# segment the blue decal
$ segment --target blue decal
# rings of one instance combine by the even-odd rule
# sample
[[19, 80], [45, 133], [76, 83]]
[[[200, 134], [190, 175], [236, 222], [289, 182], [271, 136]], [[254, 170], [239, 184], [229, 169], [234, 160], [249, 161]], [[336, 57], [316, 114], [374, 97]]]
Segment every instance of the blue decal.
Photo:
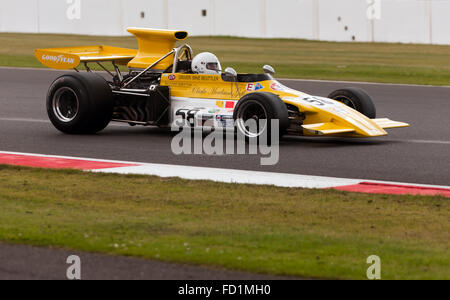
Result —
[[255, 90], [256, 91], [263, 89], [264, 89], [264, 86], [259, 83], [256, 83]]

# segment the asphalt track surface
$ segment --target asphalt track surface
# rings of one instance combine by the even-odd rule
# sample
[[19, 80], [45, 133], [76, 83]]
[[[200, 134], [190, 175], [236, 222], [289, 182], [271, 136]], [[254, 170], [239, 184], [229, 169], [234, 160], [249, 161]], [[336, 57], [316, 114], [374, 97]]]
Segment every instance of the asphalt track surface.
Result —
[[81, 263], [81, 280], [87, 280], [269, 280], [294, 279], [289, 277], [261, 275], [195, 266], [182, 265], [148, 260], [86, 253], [75, 251], [42, 248], [18, 245], [12, 245], [0, 244], [0, 280], [67, 280], [67, 270], [71, 265], [66, 263], [68, 257], [74, 255], [79, 256]]
[[0, 68], [0, 150], [9, 151], [153, 163], [237, 169], [363, 179], [439, 185], [450, 185], [450, 87], [439, 87], [329, 82], [294, 80], [283, 81], [287, 86], [319, 96], [326, 96], [332, 91], [342, 87], [353, 86], [361, 87], [373, 96], [378, 112], [378, 117], [388, 117], [394, 120], [407, 122], [413, 125], [409, 128], [389, 129], [389, 136], [366, 139], [287, 137], [281, 141], [279, 163], [274, 166], [261, 166], [259, 155], [227, 155], [219, 156], [197, 155], [174, 155], [171, 150], [172, 133], [158, 128], [132, 127], [125, 125], [112, 124], [100, 134], [87, 136], [60, 134], [48, 121], [45, 109], [45, 98], [49, 85], [61, 73], [50, 70], [16, 69]]
[[[61, 72], [48, 70], [0, 68], [0, 151], [8, 151], [155, 163], [250, 170], [390, 181], [450, 186], [450, 87], [439, 87], [289, 80], [281, 81], [286, 85], [315, 95], [326, 96], [332, 91], [343, 87], [352, 86], [363, 87], [375, 100], [379, 117], [388, 117], [394, 120], [411, 123], [411, 128], [389, 130], [389, 136], [370, 139], [314, 138], [290, 137], [282, 139], [280, 147], [280, 162], [274, 166], [260, 166], [260, 157], [255, 155], [226, 155], [222, 156], [190, 155], [175, 156], [171, 151], [171, 133], [157, 128], [133, 127], [113, 124], [99, 134], [87, 136], [62, 134], [55, 130], [48, 120], [45, 109], [45, 98], [49, 85]], [[274, 279], [264, 276], [224, 271], [207, 268], [178, 265], [135, 259], [80, 253], [84, 267], [84, 279]], [[65, 279], [66, 261], [68, 255], [78, 253], [62, 250], [34, 248], [25, 246], [0, 245], [0, 279]]]

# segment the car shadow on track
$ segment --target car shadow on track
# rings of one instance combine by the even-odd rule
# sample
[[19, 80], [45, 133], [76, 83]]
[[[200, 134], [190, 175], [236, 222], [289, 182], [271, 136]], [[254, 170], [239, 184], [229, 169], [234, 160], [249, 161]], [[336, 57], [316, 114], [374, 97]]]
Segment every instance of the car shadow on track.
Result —
[[[386, 140], [385, 137], [371, 138], [352, 138], [330, 137], [314, 137], [292, 136], [283, 136], [280, 141], [280, 147], [288, 147], [292, 146], [306, 148], [348, 147], [361, 146], [361, 147], [368, 146], [384, 146], [398, 143], [401, 141], [390, 140]], [[98, 134], [99, 136], [118, 137], [142, 137], [146, 136], [148, 137], [163, 138], [172, 139], [180, 132], [172, 131], [168, 128], [148, 127], [129, 127], [125, 125], [117, 126], [109, 126], [106, 130]], [[206, 137], [209, 133], [204, 133], [202, 137]]]
[[280, 144], [286, 146], [297, 146], [302, 145], [302, 147], [339, 147], [362, 146], [381, 146], [392, 145], [398, 142], [391, 140], [386, 140], [382, 138], [374, 138], [370, 139], [358, 138], [352, 138], [330, 137], [313, 137], [291, 136], [286, 136], [281, 139]]

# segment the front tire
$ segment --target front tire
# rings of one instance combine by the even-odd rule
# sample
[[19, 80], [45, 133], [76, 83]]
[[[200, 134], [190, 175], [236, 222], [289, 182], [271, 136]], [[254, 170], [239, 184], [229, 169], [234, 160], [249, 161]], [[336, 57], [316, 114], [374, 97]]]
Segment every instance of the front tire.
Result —
[[357, 88], [345, 88], [332, 92], [327, 98], [341, 102], [346, 105], [354, 109], [363, 114], [369, 118], [372, 119], [376, 118], [376, 108], [374, 103], [372, 99], [363, 89]]
[[[267, 136], [267, 143], [273, 143], [271, 134], [272, 132], [272, 124], [271, 120], [278, 120], [279, 127], [278, 129], [280, 138], [285, 134], [287, 129], [289, 126], [289, 120], [288, 111], [285, 103], [275, 94], [264, 92], [246, 94], [238, 103], [234, 111], [234, 118], [236, 126], [236, 130], [247, 139], [258, 139], [263, 136]], [[247, 122], [252, 120], [256, 121], [257, 126], [253, 128], [249, 127]]]
[[50, 120], [56, 129], [64, 133], [71, 134], [92, 134], [103, 130], [109, 123], [112, 117], [113, 109], [113, 97], [111, 89], [109, 85], [104, 78], [97, 74], [91, 73], [70, 73], [57, 78], [52, 84], [47, 95], [47, 112]]

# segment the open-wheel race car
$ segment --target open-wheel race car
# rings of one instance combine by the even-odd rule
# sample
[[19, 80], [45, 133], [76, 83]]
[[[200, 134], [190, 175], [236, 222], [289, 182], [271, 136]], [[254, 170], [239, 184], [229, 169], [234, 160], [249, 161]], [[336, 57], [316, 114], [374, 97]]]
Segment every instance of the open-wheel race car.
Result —
[[[195, 56], [190, 45], [175, 46], [178, 41], [186, 40], [188, 32], [137, 28], [127, 30], [138, 38], [138, 50], [104, 46], [40, 49], [35, 51], [36, 58], [43, 64], [54, 69], [76, 69], [56, 79], [50, 87], [47, 97], [47, 110], [50, 120], [57, 129], [65, 133], [96, 133], [105, 128], [111, 121], [122, 122], [132, 125], [171, 127], [175, 122], [184, 121], [195, 127], [204, 125], [206, 121], [213, 128], [233, 128], [247, 137], [256, 137], [268, 130], [268, 126], [259, 126], [252, 130], [244, 124], [249, 120], [278, 120], [280, 134], [315, 136], [370, 137], [387, 135], [385, 128], [408, 127], [406, 123], [392, 121], [386, 118], [377, 119], [373, 101], [363, 90], [356, 88], [341, 89], [330, 94], [328, 98], [314, 96], [288, 88], [273, 78], [274, 69], [267, 65], [263, 67], [264, 74], [237, 74], [233, 68], [227, 68], [223, 73], [217, 59], [212, 53], [203, 53]], [[110, 75], [110, 79], [93, 72], [89, 66], [94, 63], [99, 65]], [[103, 62], [112, 62], [114, 72], [104, 67]], [[119, 65], [127, 65], [129, 70], [125, 75], [121, 71]], [[84, 65], [87, 72], [79, 72], [78, 65]]]

